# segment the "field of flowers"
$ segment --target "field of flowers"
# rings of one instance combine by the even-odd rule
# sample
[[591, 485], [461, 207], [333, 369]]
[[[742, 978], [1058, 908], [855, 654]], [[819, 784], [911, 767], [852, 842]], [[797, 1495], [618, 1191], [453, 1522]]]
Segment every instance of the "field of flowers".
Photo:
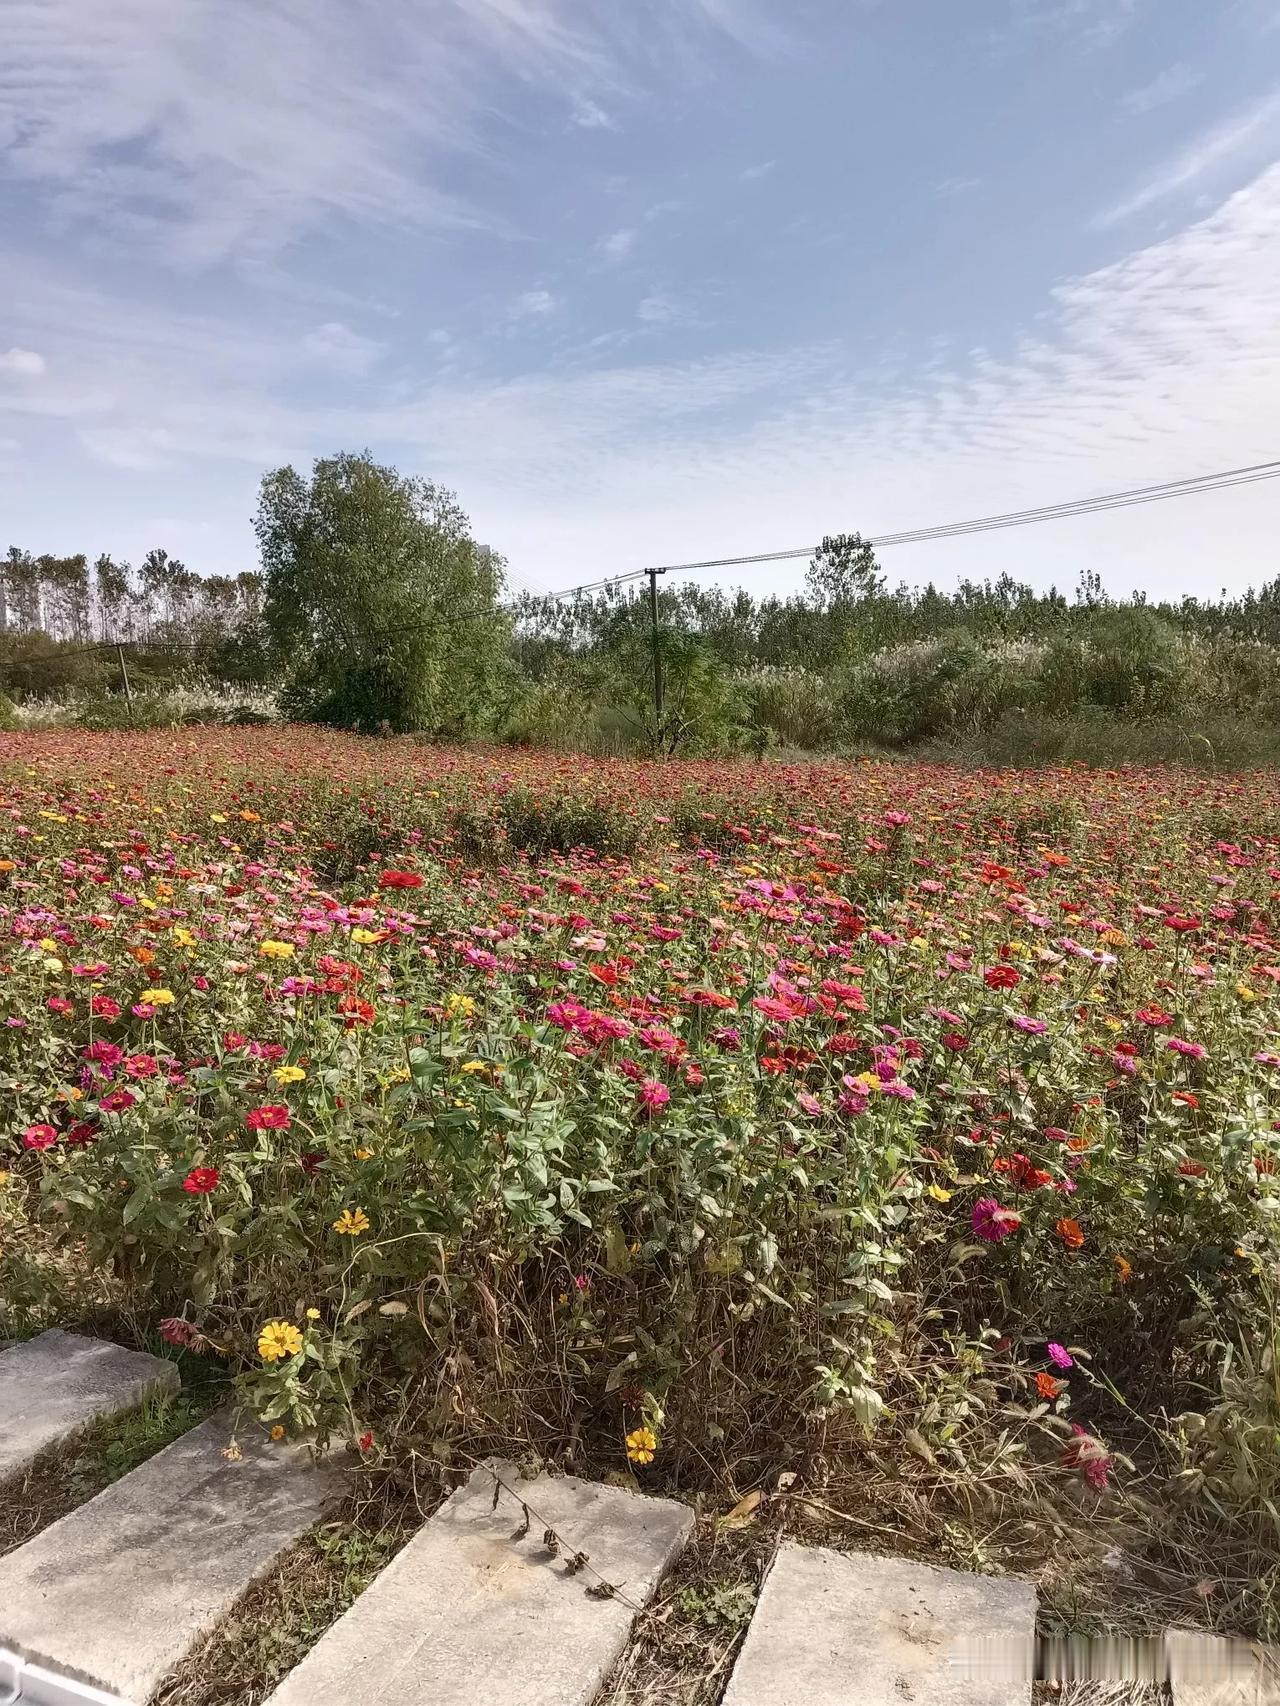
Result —
[[1264, 1513], [1280, 1482], [1274, 1284], [1280, 1192], [1280, 778], [1078, 770], [999, 774], [890, 763], [835, 767], [611, 763], [263, 729], [95, 736], [63, 731], [0, 736], [0, 1338], [59, 1322], [127, 1321], [229, 1371], [250, 1410], [273, 1429], [341, 1432], [375, 1457], [402, 1442], [528, 1443], [579, 1461], [697, 1477], [897, 1426], [920, 1458], [965, 1461], [966, 1439], [997, 1412], [1025, 1423], [1019, 1451], [1099, 1490], [1155, 1427], [1192, 1495]]

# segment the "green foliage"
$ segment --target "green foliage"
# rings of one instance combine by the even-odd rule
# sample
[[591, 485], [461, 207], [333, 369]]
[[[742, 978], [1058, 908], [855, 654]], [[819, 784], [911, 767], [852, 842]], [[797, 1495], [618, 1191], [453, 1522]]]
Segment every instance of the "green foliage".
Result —
[[287, 466], [264, 477], [255, 523], [265, 575], [265, 624], [290, 677], [280, 699], [286, 715], [366, 732], [420, 730], [437, 734], [464, 731], [483, 723], [501, 670], [505, 626], [496, 606], [504, 572], [500, 558], [471, 539], [466, 518], [452, 494], [424, 479], [403, 476], [363, 455], [344, 454], [316, 462], [309, 480]]
[[11, 700], [0, 692], [0, 731], [11, 731], [17, 729], [20, 725], [15, 708]]

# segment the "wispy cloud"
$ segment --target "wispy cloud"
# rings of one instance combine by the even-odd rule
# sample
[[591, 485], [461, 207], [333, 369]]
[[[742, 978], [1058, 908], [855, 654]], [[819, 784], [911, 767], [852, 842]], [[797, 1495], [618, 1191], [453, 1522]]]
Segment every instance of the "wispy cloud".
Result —
[[1280, 89], [1204, 133], [1176, 155], [1154, 177], [1100, 215], [1095, 223], [1102, 227], [1114, 225], [1206, 179], [1217, 170], [1230, 165], [1243, 166], [1275, 155], [1280, 146]]
[[580, 0], [405, 0], [18, 0], [4, 0], [0, 90], [0, 154], [8, 175], [44, 185], [54, 214], [189, 267], [269, 257], [327, 220], [462, 229], [494, 225], [486, 208], [442, 189], [439, 162], [458, 153], [484, 154], [514, 92], [532, 86], [561, 94], [579, 126], [604, 129], [611, 121], [600, 96], [655, 68], [676, 67], [711, 34], [756, 52], [771, 51], [780, 38], [751, 0], [646, 0], [642, 7], [597, 10]]
[[776, 161], [770, 160], [747, 167], [739, 173], [740, 181], [745, 182], [757, 181], [768, 176], [775, 170]]
[[381, 357], [385, 348], [383, 344], [354, 331], [341, 322], [331, 321], [317, 327], [302, 339], [304, 353], [321, 366], [346, 374], [359, 375], [369, 372]]
[[1141, 116], [1181, 98], [1199, 85], [1203, 79], [1203, 74], [1181, 63], [1176, 63], [1162, 71], [1149, 82], [1129, 92], [1121, 98], [1121, 106], [1130, 116]]
[[514, 319], [540, 318], [553, 313], [558, 306], [558, 301], [554, 294], [542, 287], [524, 292], [513, 303], [511, 313]]
[[633, 249], [638, 235], [634, 229], [624, 228], [611, 233], [600, 240], [597, 246], [601, 254], [611, 261], [623, 260]]

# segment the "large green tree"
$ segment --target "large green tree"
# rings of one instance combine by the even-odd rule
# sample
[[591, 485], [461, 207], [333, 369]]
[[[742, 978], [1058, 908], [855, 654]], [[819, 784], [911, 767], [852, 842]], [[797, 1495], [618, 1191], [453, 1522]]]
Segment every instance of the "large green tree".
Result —
[[273, 643], [289, 669], [284, 705], [289, 714], [342, 727], [457, 733], [482, 725], [507, 655], [506, 620], [497, 607], [505, 570], [500, 556], [471, 539], [468, 520], [453, 494], [425, 479], [405, 476], [363, 454], [343, 454], [316, 461], [308, 479], [289, 466], [270, 472], [262, 482], [255, 524], [264, 570], [264, 617]]

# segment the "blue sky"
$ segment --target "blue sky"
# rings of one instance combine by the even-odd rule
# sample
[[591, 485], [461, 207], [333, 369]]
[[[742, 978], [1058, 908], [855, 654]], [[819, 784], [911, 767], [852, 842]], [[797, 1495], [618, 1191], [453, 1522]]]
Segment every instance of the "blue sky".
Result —
[[[1280, 26], [1271, 0], [284, 0], [5, 0], [0, 12], [0, 513], [4, 544], [138, 556], [158, 543], [205, 572], [254, 566], [250, 514], [266, 467], [358, 447], [451, 485], [519, 583], [553, 589], [647, 563], [798, 547], [836, 530], [891, 531], [1280, 457]], [[1274, 576], [1280, 482], [1055, 525], [886, 552], [886, 570], [916, 583], [1008, 572], [1070, 588], [1086, 566], [1117, 590], [1210, 594]], [[730, 575], [759, 590], [797, 585], [802, 564]]]

